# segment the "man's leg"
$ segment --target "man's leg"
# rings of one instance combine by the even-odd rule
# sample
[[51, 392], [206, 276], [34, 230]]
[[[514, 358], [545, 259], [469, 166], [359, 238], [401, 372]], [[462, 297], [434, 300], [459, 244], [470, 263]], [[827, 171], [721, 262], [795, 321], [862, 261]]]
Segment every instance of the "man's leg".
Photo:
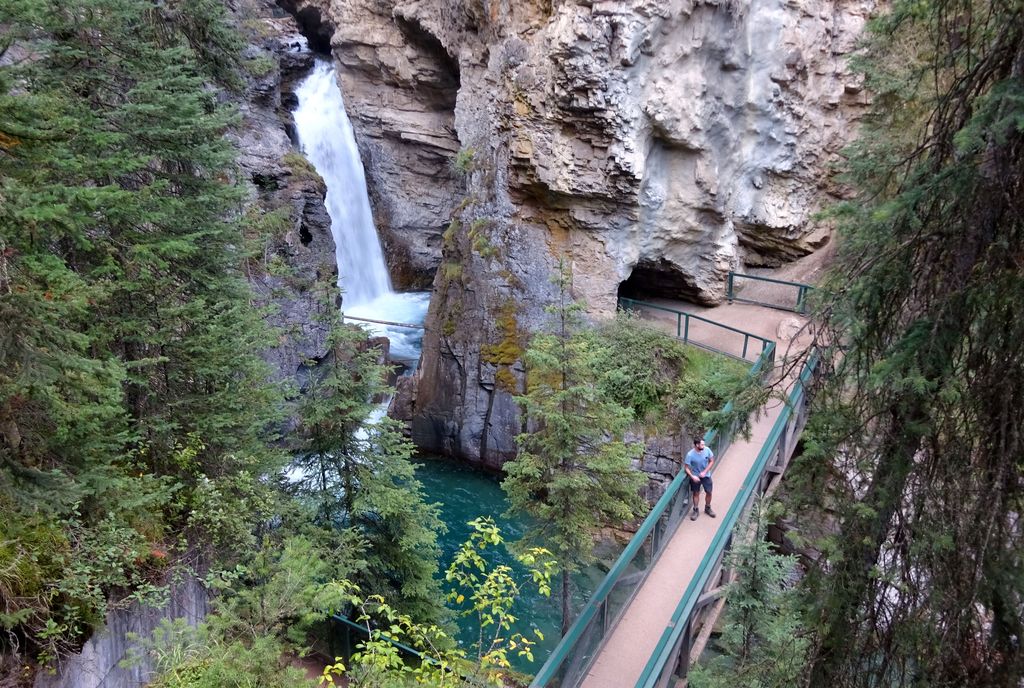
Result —
[[691, 520], [697, 520], [699, 513], [699, 501], [701, 485], [701, 482], [693, 483], [691, 481], [691, 506], [692, 504]]
[[711, 505], [713, 486], [710, 476], [704, 478], [702, 482], [705, 494], [705, 506], [704, 510], [707, 515], [714, 518], [716, 514], [712, 508]]

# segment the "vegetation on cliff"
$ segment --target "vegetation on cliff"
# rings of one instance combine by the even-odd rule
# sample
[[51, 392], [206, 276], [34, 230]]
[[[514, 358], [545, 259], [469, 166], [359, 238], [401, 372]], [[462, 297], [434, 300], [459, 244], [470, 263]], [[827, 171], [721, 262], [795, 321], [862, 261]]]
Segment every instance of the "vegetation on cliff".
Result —
[[145, 0], [89, 0], [73, 3], [0, 0], [0, 322], [0, 509], [0, 671], [24, 678], [25, 662], [47, 663], [77, 648], [113, 606], [165, 602], [169, 583], [181, 575], [206, 575], [217, 613], [201, 633], [181, 646], [206, 657], [207, 685], [230, 685], [215, 671], [245, 668], [257, 677], [279, 677], [282, 650], [306, 646], [305, 633], [324, 610], [312, 606], [313, 582], [332, 579], [373, 580], [374, 590], [422, 615], [436, 614], [442, 603], [435, 580], [437, 520], [415, 489], [407, 443], [386, 423], [360, 437], [357, 420], [387, 373], [359, 335], [335, 329], [332, 368], [310, 375], [315, 392], [299, 410], [304, 455], [348, 459], [348, 511], [323, 512], [323, 495], [307, 489], [294, 496], [277, 481], [293, 450], [278, 443], [285, 400], [260, 356], [274, 341], [245, 279], [251, 216], [242, 212], [245, 191], [234, 163], [238, 154], [226, 135], [237, 120], [228, 98], [239, 85], [239, 38], [218, 1], [196, 0], [155, 5]]
[[804, 523], [836, 524], [812, 544], [821, 554], [801, 586], [803, 625], [797, 633], [809, 641], [808, 661], [799, 667], [785, 662], [765, 685], [860, 686], [1018, 686], [1024, 671], [1024, 534], [1019, 523], [1024, 494], [1024, 426], [1019, 415], [1024, 396], [1024, 320], [1020, 317], [1024, 291], [1024, 9], [1019, 2], [899, 1], [871, 25], [859, 63], [874, 94], [874, 108], [858, 145], [851, 150], [846, 171], [859, 197], [838, 210], [840, 247], [837, 264], [819, 299], [818, 314], [828, 351], [825, 380], [816, 395], [804, 453], [787, 479], [789, 505]]
[[618, 525], [637, 516], [643, 507], [639, 492], [645, 476], [630, 465], [643, 449], [639, 443], [627, 444], [622, 437], [632, 418], [632, 412], [605, 395], [596, 382], [602, 377], [597, 363], [598, 341], [591, 330], [581, 329], [580, 306], [569, 298], [570, 275], [564, 265], [557, 276], [560, 301], [550, 308], [553, 324], [552, 332], [536, 333], [525, 354], [527, 365], [527, 391], [519, 399], [526, 414], [526, 431], [517, 437], [519, 449], [514, 460], [504, 464], [506, 475], [503, 485], [513, 509], [536, 517], [526, 539], [553, 548], [562, 571], [561, 599], [563, 636], [572, 621], [570, 605], [570, 574], [592, 561], [595, 531], [606, 525]]

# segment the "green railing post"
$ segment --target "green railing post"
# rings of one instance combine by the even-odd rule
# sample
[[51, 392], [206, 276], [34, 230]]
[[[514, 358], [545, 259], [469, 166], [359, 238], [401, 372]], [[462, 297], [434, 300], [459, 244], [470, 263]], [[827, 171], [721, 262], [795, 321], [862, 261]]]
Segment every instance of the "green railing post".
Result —
[[685, 331], [683, 337], [683, 341], [686, 342], [689, 340], [688, 334], [689, 328], [690, 318], [688, 313], [685, 314]]
[[744, 334], [744, 339], [743, 348], [741, 357], [745, 359], [747, 354], [749, 338], [749, 335]]
[[680, 337], [681, 333], [681, 329], [682, 313], [677, 313], [677, 338]]
[[[803, 314], [806, 312], [806, 296], [814, 287], [806, 284], [751, 275], [737, 274], [730, 270], [727, 281], [727, 298], [729, 303], [735, 302], [756, 304]], [[770, 300], [764, 301], [739, 297], [736, 292], [736, 284], [737, 278], [779, 285], [796, 289], [796, 305], [791, 305], [784, 299], [779, 302]]]
[[664, 684], [664, 679], [675, 672], [676, 666], [672, 659], [681, 657], [678, 650], [687, 651], [688, 635], [699, 598], [723, 553], [731, 544], [733, 532], [741, 513], [747, 509], [756, 491], [760, 491], [762, 481], [770, 461], [791, 425], [794, 430], [801, 427], [801, 414], [805, 408], [805, 388], [817, 364], [819, 353], [812, 351], [788, 398], [788, 402], [773, 425], [737, 495], [724, 515], [721, 525], [679, 601], [653, 652], [636, 683], [634, 688], [653, 688]]
[[336, 641], [335, 637], [336, 633], [335, 623], [333, 617], [328, 617], [328, 642], [330, 657], [333, 658], [338, 656], [336, 649]]

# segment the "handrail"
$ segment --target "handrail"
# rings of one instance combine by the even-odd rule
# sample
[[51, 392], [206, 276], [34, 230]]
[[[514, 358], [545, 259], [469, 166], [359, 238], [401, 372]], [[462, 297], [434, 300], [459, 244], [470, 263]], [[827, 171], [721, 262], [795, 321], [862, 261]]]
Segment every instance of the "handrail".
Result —
[[740, 514], [750, 503], [772, 456], [775, 452], [792, 415], [803, 399], [806, 383], [816, 367], [818, 359], [816, 352], [811, 354], [792, 390], [785, 407], [774, 425], [723, 520], [722, 525], [718, 530], [664, 630], [658, 644], [644, 668], [634, 688], [654, 688], [662, 683], [663, 673], [676, 655], [684, 633], [690, 631], [690, 620], [700, 596], [718, 562], [723, 555]]
[[399, 327], [414, 329], [425, 329], [425, 326], [421, 324], [417, 325], [417, 324], [404, 323], [381, 320], [359, 317], [348, 315], [342, 313], [342, 321], [348, 320]]
[[[774, 340], [724, 324], [708, 318], [652, 303], [619, 296], [618, 303], [624, 310], [630, 306], [635, 306], [668, 312], [676, 315], [676, 333], [675, 337], [687, 343], [693, 344], [746, 362], [750, 339], [760, 341], [762, 354]], [[699, 342], [693, 340], [689, 334], [691, 320], [695, 320], [744, 336], [741, 356], [737, 356], [731, 352]]]
[[[737, 273], [731, 270], [728, 274], [727, 287], [727, 299], [729, 303], [736, 302], [756, 304], [778, 309], [796, 312], [802, 314], [807, 310], [806, 298], [808, 293], [815, 288], [811, 285], [765, 277]], [[797, 288], [795, 302], [792, 306], [785, 303], [776, 303], [742, 298], [737, 295], [735, 284], [736, 278], [763, 282]]]
[[[394, 639], [387, 634], [382, 632], [381, 637], [404, 653], [415, 657], [419, 660], [434, 664], [438, 664], [437, 660], [427, 656], [411, 647]], [[331, 618], [344, 624], [349, 627], [369, 636], [370, 632], [367, 628], [343, 615], [338, 613], [333, 613]]]
[[[681, 489], [688, 481], [684, 471], [680, 471], [654, 506], [571, 626], [531, 682], [529, 688], [545, 688], [556, 677], [573, 650], [598, 616], [604, 628], [612, 627], [643, 583], [686, 512], [681, 506], [691, 498], [690, 491]], [[608, 618], [609, 597], [625, 572], [647, 543], [648, 536], [652, 536], [650, 561], [635, 581], [634, 591], [622, 600], [618, 613], [612, 618]], [[705, 435], [705, 441], [719, 457], [735, 431], [735, 425], [722, 429], [711, 429]], [[751, 368], [750, 375], [756, 376], [765, 372], [767, 364], [774, 360], [775, 343], [771, 341]], [[592, 657], [577, 660], [578, 668], [575, 678], [582, 679]], [[658, 525], [668, 513], [668, 521], [660, 531]], [[560, 684], [563, 688], [576, 685], [572, 680]], [[733, 405], [731, 401], [722, 410], [730, 411]]]

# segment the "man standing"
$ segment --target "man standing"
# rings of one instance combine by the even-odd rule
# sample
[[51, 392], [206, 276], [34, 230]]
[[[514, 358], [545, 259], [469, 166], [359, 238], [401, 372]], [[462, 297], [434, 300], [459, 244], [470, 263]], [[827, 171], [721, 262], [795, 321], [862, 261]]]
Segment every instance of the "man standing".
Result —
[[716, 515], [711, 506], [712, 490], [713, 486], [710, 471], [713, 465], [715, 457], [711, 449], [705, 446], [703, 438], [694, 438], [694, 448], [687, 453], [684, 462], [684, 470], [690, 479], [692, 510], [691, 520], [697, 520], [699, 513], [699, 497], [702, 487], [705, 493], [705, 513], [713, 519]]

